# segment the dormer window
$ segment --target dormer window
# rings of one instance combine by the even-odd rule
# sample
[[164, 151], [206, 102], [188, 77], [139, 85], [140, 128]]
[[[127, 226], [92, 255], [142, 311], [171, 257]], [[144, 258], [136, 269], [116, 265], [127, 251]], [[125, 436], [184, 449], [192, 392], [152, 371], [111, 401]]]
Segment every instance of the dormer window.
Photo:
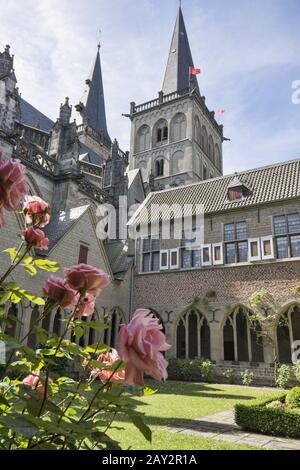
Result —
[[236, 177], [235, 177], [228, 186], [227, 191], [227, 196], [229, 201], [237, 201], [242, 199], [247, 196], [250, 192], [248, 188]]

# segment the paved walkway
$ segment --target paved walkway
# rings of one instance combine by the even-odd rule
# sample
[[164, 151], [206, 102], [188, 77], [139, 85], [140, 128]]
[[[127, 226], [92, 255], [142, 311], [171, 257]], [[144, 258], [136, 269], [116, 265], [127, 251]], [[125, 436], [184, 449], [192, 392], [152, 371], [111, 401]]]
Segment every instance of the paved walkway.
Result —
[[252, 433], [243, 430], [234, 423], [234, 411], [230, 410], [205, 417], [180, 423], [181, 427], [173, 428], [169, 428], [168, 431], [175, 433], [187, 434], [204, 437], [216, 440], [228, 441], [236, 443], [259, 447], [270, 450], [300, 450], [300, 440], [284, 438]]

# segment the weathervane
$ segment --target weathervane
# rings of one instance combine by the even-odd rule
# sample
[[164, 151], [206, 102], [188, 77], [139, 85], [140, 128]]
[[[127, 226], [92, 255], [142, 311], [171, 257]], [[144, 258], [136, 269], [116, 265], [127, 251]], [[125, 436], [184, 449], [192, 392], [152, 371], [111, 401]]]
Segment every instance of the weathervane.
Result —
[[98, 44], [97, 46], [98, 48], [99, 51], [101, 47], [101, 39], [102, 31], [103, 30], [99, 29], [98, 36]]

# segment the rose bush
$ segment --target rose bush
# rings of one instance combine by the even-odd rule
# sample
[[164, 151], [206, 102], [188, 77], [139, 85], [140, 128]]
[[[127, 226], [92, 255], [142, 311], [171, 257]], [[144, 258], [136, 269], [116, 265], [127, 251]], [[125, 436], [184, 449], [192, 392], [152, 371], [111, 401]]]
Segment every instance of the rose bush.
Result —
[[[94, 315], [96, 299], [110, 282], [109, 276], [99, 268], [82, 264], [65, 269], [63, 278], [51, 275], [42, 287], [43, 297], [27, 291], [17, 284], [12, 275], [16, 269], [23, 269], [31, 276], [36, 276], [42, 269], [56, 274], [61, 268], [55, 261], [37, 258], [34, 248], [47, 249], [49, 241], [41, 228], [48, 224], [51, 218], [49, 204], [36, 197], [25, 197], [28, 189], [24, 167], [18, 162], [1, 162], [0, 167], [0, 222], [4, 224], [4, 211], [17, 210], [23, 204], [23, 213], [27, 226], [23, 232], [23, 239], [19, 247], [7, 248], [3, 253], [10, 256], [10, 265], [0, 278], [0, 339], [6, 350], [6, 362], [0, 371], [0, 449], [56, 450], [97, 449], [120, 449], [119, 444], [109, 437], [108, 431], [117, 414], [126, 415], [147, 439], [151, 441], [151, 431], [145, 424], [133, 396], [128, 400], [127, 395], [133, 393], [132, 387], [128, 388], [126, 384], [144, 386], [144, 374], [151, 375], [158, 380], [166, 378], [166, 361], [161, 353], [169, 348], [156, 318], [147, 310], [137, 311], [129, 325], [122, 325], [119, 344], [119, 353], [100, 341], [88, 346], [79, 346], [80, 339], [92, 329], [100, 333], [110, 326], [107, 321], [84, 321], [84, 317]], [[38, 308], [38, 317], [25, 336], [18, 340], [10, 334], [11, 326], [21, 322], [9, 307], [25, 300]], [[59, 336], [42, 328], [43, 321], [59, 308], [66, 309], [67, 316]], [[37, 349], [29, 348], [26, 340], [34, 334], [38, 341]], [[68, 367], [76, 363], [79, 369], [76, 375], [68, 373]], [[59, 372], [62, 360], [64, 364], [63, 374]], [[144, 393], [154, 393], [145, 388]]]

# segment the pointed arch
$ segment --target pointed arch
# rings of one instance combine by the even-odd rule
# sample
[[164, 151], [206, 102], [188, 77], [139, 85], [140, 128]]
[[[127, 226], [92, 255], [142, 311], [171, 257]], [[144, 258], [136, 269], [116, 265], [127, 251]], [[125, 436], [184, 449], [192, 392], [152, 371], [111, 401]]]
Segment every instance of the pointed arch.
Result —
[[151, 134], [150, 127], [147, 125], [143, 125], [138, 129], [136, 139], [136, 153], [141, 152], [143, 152], [150, 149], [151, 147]]
[[221, 152], [218, 144], [216, 142], [215, 147], [215, 164], [217, 168], [221, 171], [222, 169]]
[[249, 315], [251, 315], [251, 310], [241, 304], [239, 304], [230, 309], [230, 312], [226, 314], [222, 326], [222, 341], [223, 359], [227, 361], [254, 362], [264, 362], [264, 352], [262, 339], [256, 334], [260, 327], [258, 324], [255, 331], [251, 327], [249, 320]]
[[159, 119], [156, 123], [153, 128], [152, 137], [152, 146], [154, 147], [158, 147], [160, 146], [168, 143], [169, 132], [168, 127], [168, 122], [164, 119]]
[[201, 125], [199, 117], [196, 114], [194, 122], [194, 138], [197, 143], [201, 146]]
[[208, 135], [207, 130], [205, 126], [205, 125], [202, 126], [201, 139], [201, 146], [204, 153], [208, 154]]
[[213, 139], [211, 135], [209, 136], [208, 145], [208, 155], [210, 160], [214, 165], [215, 163], [215, 149]]
[[187, 128], [187, 121], [186, 117], [184, 113], [177, 113], [173, 118], [171, 122], [170, 141], [174, 142], [185, 139], [186, 138]]
[[211, 341], [210, 328], [206, 316], [198, 309], [193, 308], [186, 311], [181, 315], [179, 317], [175, 325], [175, 341], [177, 358], [188, 358], [192, 359], [196, 357], [201, 357], [210, 359], [211, 355]]
[[294, 302], [284, 307], [283, 307], [276, 330], [277, 353], [278, 357], [280, 363], [292, 363], [293, 346], [293, 342], [300, 341], [300, 303]]

